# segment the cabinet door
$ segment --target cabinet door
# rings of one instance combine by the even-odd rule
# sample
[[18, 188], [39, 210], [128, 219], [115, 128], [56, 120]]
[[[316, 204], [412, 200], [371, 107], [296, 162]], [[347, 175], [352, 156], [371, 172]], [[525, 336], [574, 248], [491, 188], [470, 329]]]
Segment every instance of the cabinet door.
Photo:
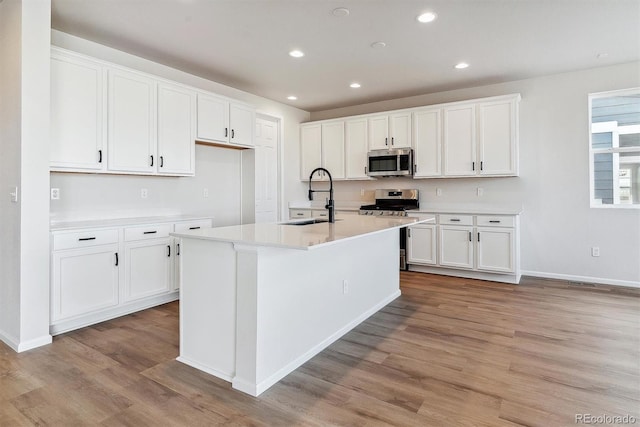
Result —
[[478, 132], [480, 168], [480, 175], [517, 175], [517, 157], [516, 102], [513, 100], [482, 103], [478, 104]]
[[369, 150], [383, 149], [390, 148], [388, 136], [388, 115], [381, 115], [383, 116], [368, 117], [368, 122]]
[[344, 122], [340, 121], [341, 122], [323, 123], [321, 129], [322, 151], [323, 167], [327, 169], [331, 175], [333, 179], [345, 179], [345, 145]]
[[195, 93], [177, 86], [160, 83], [158, 92], [158, 171], [164, 174], [193, 175], [195, 170], [195, 154], [194, 129], [195, 105]]
[[172, 267], [174, 250], [171, 248], [172, 242], [171, 238], [132, 242], [125, 245], [125, 283], [123, 300], [129, 301], [164, 293], [172, 290]]
[[407, 231], [407, 259], [409, 264], [418, 264], [435, 265], [437, 264], [436, 251], [437, 245], [436, 228], [437, 226], [432, 224], [428, 225], [419, 224], [409, 227]]
[[224, 99], [199, 93], [197, 96], [197, 139], [223, 142], [228, 142], [230, 133], [229, 124], [229, 102]]
[[106, 166], [106, 153], [103, 148], [105, 111], [104, 106], [104, 68], [99, 64], [76, 58], [71, 58], [53, 54], [51, 61], [51, 133], [50, 156], [51, 168], [57, 170], [104, 170]]
[[479, 228], [477, 230], [477, 269], [487, 271], [496, 272], [511, 273], [515, 271], [514, 264], [515, 245], [514, 230], [511, 228], [499, 228], [495, 227], [489, 228]]
[[345, 150], [346, 178], [351, 179], [366, 179], [369, 177], [366, 174], [368, 146], [367, 127], [367, 119], [354, 119], [345, 122]]
[[389, 116], [389, 147], [394, 148], [412, 148], [411, 133], [411, 113], [399, 113], [397, 114], [393, 114]]
[[473, 254], [473, 227], [449, 226], [439, 226], [439, 265], [457, 268], [472, 269], [474, 261]]
[[434, 110], [416, 111], [413, 115], [414, 147], [415, 164], [414, 177], [434, 177], [442, 175], [441, 160], [442, 143], [441, 114], [440, 109]]
[[156, 171], [158, 162], [156, 156], [157, 137], [156, 132], [156, 116], [157, 112], [156, 95], [156, 82], [144, 76], [120, 70], [109, 70], [108, 149], [108, 170], [119, 171], [149, 173]]
[[52, 273], [51, 322], [118, 305], [118, 253], [118, 244], [110, 244], [78, 249], [52, 252]]
[[316, 124], [312, 125], [305, 125], [301, 126], [301, 143], [300, 147], [301, 153], [301, 163], [300, 176], [301, 180], [309, 181], [308, 180], [311, 173], [315, 168], [322, 166], [322, 149], [321, 128], [321, 124]]
[[479, 165], [476, 168], [476, 154], [475, 105], [465, 105], [446, 108], [444, 110], [444, 139], [443, 143], [444, 147], [444, 176], [475, 176]]
[[236, 144], [248, 146], [254, 146], [254, 140], [255, 116], [255, 111], [250, 107], [238, 104], [230, 104], [230, 127], [231, 131], [230, 136], [230, 142]]

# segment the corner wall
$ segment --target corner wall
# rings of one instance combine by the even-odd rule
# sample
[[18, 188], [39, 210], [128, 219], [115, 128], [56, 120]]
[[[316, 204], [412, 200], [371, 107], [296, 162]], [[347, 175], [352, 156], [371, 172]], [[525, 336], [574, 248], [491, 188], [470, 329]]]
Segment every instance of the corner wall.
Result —
[[[419, 188], [421, 196], [421, 208], [427, 209], [430, 204], [476, 203], [490, 205], [501, 204], [522, 206], [521, 254], [523, 274], [590, 282], [608, 283], [640, 287], [640, 210], [595, 208], [589, 207], [589, 157], [588, 152], [589, 130], [587, 97], [589, 93], [636, 87], [640, 87], [640, 62], [630, 63], [473, 88], [438, 93], [312, 113], [311, 119], [316, 120], [514, 93], [521, 93], [520, 116], [520, 176], [515, 178], [451, 179], [399, 179], [337, 183], [337, 200], [354, 201], [372, 198], [371, 190], [378, 188]], [[591, 257], [591, 246], [600, 246], [600, 257]], [[484, 197], [476, 196], [476, 187], [484, 188]], [[436, 187], [443, 190], [443, 196], [436, 197]], [[299, 194], [297, 200], [304, 200], [304, 194]]]

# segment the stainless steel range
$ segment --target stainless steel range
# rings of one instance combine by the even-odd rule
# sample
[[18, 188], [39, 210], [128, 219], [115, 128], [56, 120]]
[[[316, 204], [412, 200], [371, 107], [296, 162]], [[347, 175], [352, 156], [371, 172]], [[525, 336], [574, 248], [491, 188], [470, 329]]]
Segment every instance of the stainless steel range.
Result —
[[375, 191], [375, 204], [361, 206], [359, 213], [363, 215], [403, 216], [407, 216], [407, 212], [419, 208], [419, 193], [417, 189], [380, 189]]
[[[360, 206], [359, 215], [394, 216], [407, 216], [411, 210], [417, 210], [419, 207], [419, 193], [417, 189], [381, 189], [375, 191], [375, 204]], [[399, 265], [401, 270], [407, 270], [406, 255], [406, 228], [400, 228], [400, 244]]]

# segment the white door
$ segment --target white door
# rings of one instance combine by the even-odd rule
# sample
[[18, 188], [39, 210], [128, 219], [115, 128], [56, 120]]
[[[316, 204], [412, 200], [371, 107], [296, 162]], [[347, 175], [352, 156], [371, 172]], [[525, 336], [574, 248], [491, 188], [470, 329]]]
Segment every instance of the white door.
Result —
[[[301, 140], [300, 148], [301, 152], [300, 169], [300, 179], [307, 182], [311, 173], [314, 169], [322, 166], [322, 153], [321, 124], [313, 124], [311, 125], [301, 125], [300, 129], [301, 133]], [[317, 180], [317, 176], [313, 178]]]
[[410, 264], [418, 264], [435, 265], [437, 264], [436, 251], [437, 246], [436, 225], [430, 224], [427, 225], [421, 224], [408, 227], [407, 232], [407, 262]]
[[476, 236], [477, 242], [477, 269], [486, 271], [497, 272], [510, 273], [514, 272], [514, 268], [515, 238], [513, 229], [509, 228], [502, 229], [495, 227], [490, 228], [477, 228]]
[[393, 114], [389, 116], [389, 148], [412, 148], [411, 133], [411, 113], [405, 113]]
[[255, 151], [255, 223], [272, 222], [278, 221], [278, 122], [261, 118], [256, 118]]
[[54, 55], [51, 61], [51, 132], [50, 159], [52, 168], [91, 170], [104, 170], [106, 166], [106, 153], [103, 148], [104, 100], [103, 92], [104, 84], [104, 73], [101, 65], [88, 61]]
[[388, 125], [388, 115], [380, 115], [382, 116], [369, 117], [368, 122], [369, 150], [386, 149], [390, 148], [388, 136], [389, 132]]
[[338, 121], [340, 122], [323, 123], [321, 131], [323, 167], [327, 169], [331, 175], [333, 179], [345, 179], [345, 144], [344, 121]]
[[229, 142], [249, 146], [255, 145], [254, 144], [255, 111], [250, 107], [238, 104], [230, 104], [230, 137]]
[[156, 171], [158, 163], [156, 152], [157, 139], [156, 130], [156, 116], [157, 112], [156, 95], [156, 82], [148, 77], [129, 72], [118, 70], [109, 70], [108, 153], [108, 170], [119, 171], [149, 173]]
[[479, 153], [480, 159], [480, 175], [516, 175], [516, 152], [515, 101], [497, 101], [478, 104], [478, 115], [479, 119], [478, 128]]
[[469, 269], [473, 268], [474, 261], [473, 256], [473, 228], [460, 226], [447, 226], [441, 225], [439, 228], [439, 265], [444, 266]]
[[357, 119], [345, 121], [345, 172], [346, 178], [362, 179], [367, 178], [366, 172], [367, 164], [368, 143], [367, 132], [367, 118]]
[[127, 243], [125, 247], [125, 285], [124, 300], [129, 301], [164, 293], [172, 290], [172, 269], [173, 257], [172, 242], [170, 238], [151, 241], [142, 241]]
[[197, 139], [208, 141], [228, 142], [230, 133], [229, 124], [229, 102], [224, 99], [200, 93], [197, 94]]
[[118, 244], [113, 244], [63, 251], [53, 252], [52, 270], [51, 320], [54, 321], [88, 313], [92, 311], [114, 306], [118, 304], [118, 265], [120, 261], [118, 257]]
[[444, 129], [443, 133], [444, 137], [443, 143], [444, 149], [444, 176], [474, 176], [479, 167], [476, 163], [476, 151], [475, 108], [474, 104], [444, 108]]
[[195, 143], [194, 139], [195, 109], [195, 92], [176, 86], [167, 84], [160, 84], [158, 91], [158, 172], [165, 174], [193, 175], [195, 170]]
[[414, 160], [415, 164], [414, 177], [433, 177], [442, 175], [441, 160], [442, 140], [441, 117], [441, 109], [427, 110], [414, 112], [413, 117], [414, 143]]

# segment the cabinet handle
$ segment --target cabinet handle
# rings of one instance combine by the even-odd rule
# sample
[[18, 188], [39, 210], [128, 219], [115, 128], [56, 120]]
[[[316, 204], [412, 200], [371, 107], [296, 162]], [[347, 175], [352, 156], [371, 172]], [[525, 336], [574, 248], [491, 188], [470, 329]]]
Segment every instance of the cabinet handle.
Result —
[[225, 137], [228, 137], [228, 129], [229, 128], [225, 127]]
[[176, 255], [179, 256], [180, 254], [180, 244], [176, 244]]
[[367, 173], [367, 168], [365, 165], [364, 170], [365, 176]]
[[457, 218], [453, 218], [449, 220], [452, 222], [460, 222], [461, 220]]
[[388, 143], [388, 139], [389, 138], [385, 137], [385, 144], [387, 147]]
[[472, 232], [470, 232], [468, 233], [469, 237], [469, 242], [473, 241], [472, 240]]
[[168, 252], [167, 257], [170, 257], [171, 255], [171, 246], [169, 245], [167, 245]]
[[202, 228], [199, 226], [192, 226], [194, 227], [189, 227], [189, 230], [194, 230]]
[[407, 228], [407, 237], [409, 237], [410, 239], [411, 235], [411, 228]]
[[102, 150], [98, 150], [99, 158], [98, 163], [102, 163]]
[[94, 240], [97, 238], [95, 237], [88, 237], [84, 238], [80, 238], [77, 240], [82, 241], [89, 241]]
[[162, 169], [163, 165], [163, 156], [160, 156], [160, 166]]
[[296, 213], [297, 216], [302, 216], [305, 214], [303, 213]]
[[231, 129], [231, 138], [233, 139], [235, 137], [235, 133], [234, 129]]
[[152, 154], [150, 157], [151, 163], [150, 161], [150, 166], [153, 166], [154, 164], [154, 157]]
[[477, 241], [480, 242], [480, 232], [478, 232], [477, 235]]
[[502, 221], [498, 220], [490, 220], [489, 223], [499, 223]]
[[143, 234], [153, 234], [157, 233], [157, 231], [144, 231]]
[[394, 137], [392, 137], [391, 140], [391, 144], [394, 145]]
[[117, 251], [115, 254], [115, 266], [118, 266], [119, 264], [119, 259]]
[[480, 164], [480, 169], [482, 172], [483, 168], [483, 161], [481, 161]]
[[473, 161], [472, 164], [472, 170], [475, 171], [475, 161]]

